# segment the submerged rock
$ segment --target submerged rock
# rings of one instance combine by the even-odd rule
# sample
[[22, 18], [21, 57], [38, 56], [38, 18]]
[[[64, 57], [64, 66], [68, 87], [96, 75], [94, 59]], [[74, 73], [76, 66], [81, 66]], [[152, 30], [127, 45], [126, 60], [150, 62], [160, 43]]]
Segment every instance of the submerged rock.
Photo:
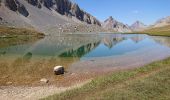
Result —
[[62, 66], [55, 66], [53, 72], [54, 70], [55, 75], [59, 75], [64, 74], [64, 67]]

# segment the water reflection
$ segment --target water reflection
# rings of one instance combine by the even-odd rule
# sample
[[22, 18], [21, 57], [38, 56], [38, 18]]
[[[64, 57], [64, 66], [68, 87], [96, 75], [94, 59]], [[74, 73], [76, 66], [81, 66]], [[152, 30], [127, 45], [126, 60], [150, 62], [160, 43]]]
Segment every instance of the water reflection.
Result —
[[166, 45], [164, 46], [170, 47], [170, 37], [162, 37], [156, 36], [152, 36], [152, 37], [154, 40], [155, 41], [158, 43], [162, 44], [160, 45]]
[[98, 46], [100, 43], [101, 42], [97, 42], [95, 43], [90, 43], [82, 46], [75, 50], [73, 49], [67, 51], [59, 55], [59, 57], [81, 57], [88, 53]]

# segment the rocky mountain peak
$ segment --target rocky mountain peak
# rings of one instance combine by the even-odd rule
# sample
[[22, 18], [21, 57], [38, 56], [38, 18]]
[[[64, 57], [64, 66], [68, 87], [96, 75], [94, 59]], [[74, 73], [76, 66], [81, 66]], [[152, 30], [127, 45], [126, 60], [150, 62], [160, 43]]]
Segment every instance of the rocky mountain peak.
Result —
[[103, 28], [107, 30], [112, 30], [118, 32], [130, 32], [131, 31], [128, 25], [122, 24], [124, 23], [119, 22], [116, 20], [111, 16], [107, 19], [106, 19], [102, 25]]
[[106, 20], [111, 20], [109, 21], [114, 20], [112, 16], [111, 16]]
[[147, 26], [143, 23], [139, 21], [134, 22], [131, 26], [130, 26], [132, 30], [136, 31], [145, 29]]

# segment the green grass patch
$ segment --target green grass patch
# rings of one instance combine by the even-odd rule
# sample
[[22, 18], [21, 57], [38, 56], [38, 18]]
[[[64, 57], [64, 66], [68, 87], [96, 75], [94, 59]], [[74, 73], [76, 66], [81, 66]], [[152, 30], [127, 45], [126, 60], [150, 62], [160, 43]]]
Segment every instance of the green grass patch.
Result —
[[90, 100], [98, 99], [111, 100], [138, 100], [146, 100], [150, 99], [163, 100], [170, 99], [170, 94], [169, 96], [170, 90], [170, 58], [168, 58], [168, 59], [156, 62], [136, 69], [124, 71], [114, 72], [113, 74], [100, 77], [91, 81], [91, 82], [85, 85], [80, 88], [72, 89], [74, 90], [69, 90], [65, 92], [60, 94], [56, 94], [43, 99], [41, 100], [85, 100], [83, 99]]

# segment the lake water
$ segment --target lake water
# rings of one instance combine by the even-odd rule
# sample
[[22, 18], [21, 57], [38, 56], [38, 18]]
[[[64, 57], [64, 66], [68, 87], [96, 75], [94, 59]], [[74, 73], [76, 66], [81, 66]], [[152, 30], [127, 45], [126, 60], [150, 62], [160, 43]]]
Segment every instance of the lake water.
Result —
[[112, 67], [117, 66], [121, 67], [124, 66], [129, 65], [137, 61], [139, 65], [145, 62], [149, 63], [156, 60], [162, 59], [166, 57], [170, 56], [170, 37], [163, 37], [143, 35], [133, 34], [100, 34], [77, 34], [73, 35], [69, 34], [60, 36], [53, 36], [55, 37], [48, 36], [44, 38], [39, 40], [35, 40], [30, 42], [25, 40], [25, 42], [18, 40], [5, 39], [1, 38], [0, 49], [0, 85], [5, 85], [11, 81], [16, 84], [25, 84], [35, 82], [40, 79], [44, 77], [49, 78], [53, 80], [59, 80], [63, 76], [57, 77], [53, 74], [53, 66], [60, 65], [64, 66], [68, 73], [85, 72], [96, 71], [111, 70]]

